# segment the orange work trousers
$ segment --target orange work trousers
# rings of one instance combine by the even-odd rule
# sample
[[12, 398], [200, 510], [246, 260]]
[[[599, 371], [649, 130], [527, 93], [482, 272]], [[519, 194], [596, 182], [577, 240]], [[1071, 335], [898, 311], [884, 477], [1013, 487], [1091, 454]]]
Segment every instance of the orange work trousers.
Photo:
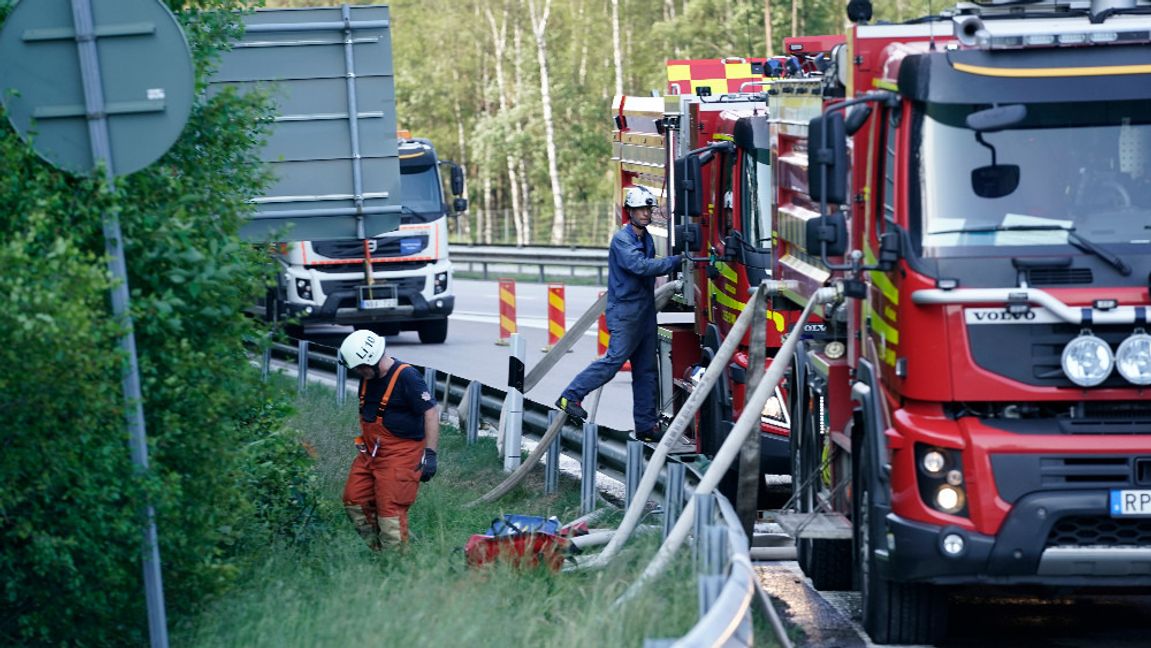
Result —
[[426, 441], [398, 437], [389, 432], [378, 420], [372, 423], [362, 423], [362, 436], [369, 452], [359, 452], [352, 463], [343, 494], [345, 508], [360, 532], [373, 548], [398, 546], [408, 540], [408, 510], [417, 497], [421, 473], [420, 466]]

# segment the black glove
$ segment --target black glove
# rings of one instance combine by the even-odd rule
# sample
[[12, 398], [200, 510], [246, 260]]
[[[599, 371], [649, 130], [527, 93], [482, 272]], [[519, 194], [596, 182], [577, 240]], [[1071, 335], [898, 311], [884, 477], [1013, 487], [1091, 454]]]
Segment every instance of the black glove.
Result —
[[437, 454], [435, 450], [426, 447], [420, 465], [421, 473], [420, 482], [428, 482], [434, 477], [437, 471]]

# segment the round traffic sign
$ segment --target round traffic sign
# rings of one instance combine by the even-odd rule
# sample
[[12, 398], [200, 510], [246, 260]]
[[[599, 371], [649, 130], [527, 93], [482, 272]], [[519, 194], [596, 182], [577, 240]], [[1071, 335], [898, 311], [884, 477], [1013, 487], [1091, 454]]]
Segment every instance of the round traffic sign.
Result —
[[[90, 5], [96, 57], [84, 59], [85, 29], [75, 29], [72, 0], [21, 0], [0, 28], [0, 97], [15, 130], [33, 145], [40, 156], [58, 168], [77, 174], [90, 174], [96, 166], [90, 118], [106, 117], [111, 171], [116, 175], [126, 175], [145, 167], [165, 153], [178, 138], [190, 113], [194, 89], [194, 73], [190, 50], [176, 19], [159, 0], [79, 0], [76, 5]], [[98, 91], [88, 93], [89, 102], [102, 94], [102, 100], [86, 104], [85, 75]]]

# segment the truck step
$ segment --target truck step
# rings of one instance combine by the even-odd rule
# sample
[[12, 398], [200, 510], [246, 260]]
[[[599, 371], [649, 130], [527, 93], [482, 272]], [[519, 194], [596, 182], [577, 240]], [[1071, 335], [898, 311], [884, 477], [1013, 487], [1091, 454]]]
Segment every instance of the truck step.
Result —
[[773, 515], [775, 522], [787, 533], [795, 538], [836, 539], [851, 539], [853, 535], [850, 521], [842, 515], [837, 513], [798, 513], [790, 511], [780, 511]]

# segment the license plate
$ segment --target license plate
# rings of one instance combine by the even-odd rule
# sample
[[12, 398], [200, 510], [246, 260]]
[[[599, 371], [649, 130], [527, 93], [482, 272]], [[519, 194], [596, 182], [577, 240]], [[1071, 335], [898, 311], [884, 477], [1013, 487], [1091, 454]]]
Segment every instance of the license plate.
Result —
[[396, 294], [396, 287], [391, 285], [375, 285], [371, 286], [359, 286], [359, 309], [364, 310], [396, 308], [398, 305], [398, 300]]
[[1110, 512], [1112, 517], [1120, 517], [1151, 516], [1151, 490], [1110, 490]]

